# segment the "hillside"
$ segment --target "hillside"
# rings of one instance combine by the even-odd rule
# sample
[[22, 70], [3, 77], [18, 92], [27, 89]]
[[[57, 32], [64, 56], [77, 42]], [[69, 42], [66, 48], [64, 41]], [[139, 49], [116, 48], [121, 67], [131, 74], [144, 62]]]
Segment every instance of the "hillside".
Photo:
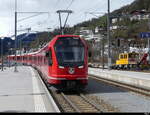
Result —
[[[1, 54], [1, 50], [2, 52], [1, 48], [2, 50], [3, 48], [3, 53], [4, 55], [11, 54], [15, 51], [13, 51], [15, 47], [15, 40], [13, 40], [9, 37], [4, 37], [4, 39], [2, 40], [0, 40], [0, 56]], [[17, 43], [17, 48], [20, 48], [21, 45], [24, 45], [22, 46], [27, 47], [29, 43], [30, 43], [36, 39], [37, 34], [32, 33], [28, 34], [24, 33], [25, 34], [21, 34], [17, 36], [17, 41], [16, 39]], [[3, 47], [1, 46], [3, 43]]]
[[2, 52], [1, 47], [2, 49], [1, 44], [3, 44], [3, 54], [7, 54], [10, 53], [9, 50], [11, 48], [13, 48], [15, 43], [14, 40], [10, 39], [12, 38], [6, 37], [2, 40], [0, 38], [0, 56], [1, 54], [1, 50]]
[[[150, 0], [135, 0], [134, 2], [129, 5], [123, 6], [123, 7], [112, 12], [111, 11], [111, 16], [120, 16], [122, 14], [131, 14], [129, 13], [135, 10], [141, 10], [145, 9], [146, 11], [150, 11]], [[77, 27], [88, 27], [89, 29], [93, 29], [97, 26], [99, 26], [106, 27], [107, 25], [106, 15], [103, 16], [98, 18], [95, 18], [91, 20], [80, 23], [74, 26]]]

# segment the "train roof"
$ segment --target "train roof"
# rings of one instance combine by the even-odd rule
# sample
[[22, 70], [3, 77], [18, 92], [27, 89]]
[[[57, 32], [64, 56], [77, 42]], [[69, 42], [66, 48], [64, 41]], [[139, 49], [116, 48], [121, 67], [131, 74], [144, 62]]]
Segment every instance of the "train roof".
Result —
[[[21, 56], [26, 55], [33, 55], [37, 54], [47, 47], [48, 47], [51, 41], [49, 42], [43, 47], [37, 51], [28, 53], [20, 54], [22, 55]], [[78, 35], [57, 35], [51, 40], [54, 40], [58, 38], [69, 37], [77, 37], [82, 38]], [[15, 55], [10, 55], [11, 56], [15, 56]], [[20, 56], [20, 55], [16, 55], [17, 56]]]

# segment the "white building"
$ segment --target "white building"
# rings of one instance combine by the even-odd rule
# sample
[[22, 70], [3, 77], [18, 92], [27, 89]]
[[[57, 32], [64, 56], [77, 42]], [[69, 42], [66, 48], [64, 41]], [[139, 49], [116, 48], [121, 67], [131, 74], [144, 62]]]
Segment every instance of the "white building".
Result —
[[137, 14], [139, 15], [134, 15], [130, 17], [130, 19], [131, 21], [136, 20], [144, 20], [149, 19], [149, 14]]
[[103, 37], [98, 31], [96, 27], [95, 32], [94, 32], [91, 30], [85, 28], [81, 28], [80, 31], [80, 36], [86, 39], [87, 40], [94, 40], [95, 42], [99, 42], [102, 38]]

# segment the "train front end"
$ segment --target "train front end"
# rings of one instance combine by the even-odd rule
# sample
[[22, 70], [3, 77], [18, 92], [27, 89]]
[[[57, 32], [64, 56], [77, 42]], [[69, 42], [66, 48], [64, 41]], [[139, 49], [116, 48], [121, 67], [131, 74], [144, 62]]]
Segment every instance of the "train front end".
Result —
[[59, 88], [68, 89], [76, 89], [80, 88], [82, 89], [87, 85], [88, 81], [88, 75], [87, 77], [88, 71], [88, 64], [87, 59], [88, 61], [87, 52], [87, 46], [84, 40], [82, 39], [78, 36], [68, 36], [64, 35], [64, 36], [58, 36], [52, 48], [53, 52], [54, 51], [52, 55], [53, 64], [50, 70], [50, 76], [54, 77], [53, 78], [53, 80], [50, 80], [51, 84], [52, 84]]

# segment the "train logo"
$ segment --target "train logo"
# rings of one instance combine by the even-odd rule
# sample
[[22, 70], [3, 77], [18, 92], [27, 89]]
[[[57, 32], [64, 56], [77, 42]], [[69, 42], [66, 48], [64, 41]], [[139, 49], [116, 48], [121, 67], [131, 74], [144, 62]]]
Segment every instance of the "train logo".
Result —
[[75, 69], [73, 68], [69, 68], [68, 72], [71, 74], [74, 74], [75, 73]]

